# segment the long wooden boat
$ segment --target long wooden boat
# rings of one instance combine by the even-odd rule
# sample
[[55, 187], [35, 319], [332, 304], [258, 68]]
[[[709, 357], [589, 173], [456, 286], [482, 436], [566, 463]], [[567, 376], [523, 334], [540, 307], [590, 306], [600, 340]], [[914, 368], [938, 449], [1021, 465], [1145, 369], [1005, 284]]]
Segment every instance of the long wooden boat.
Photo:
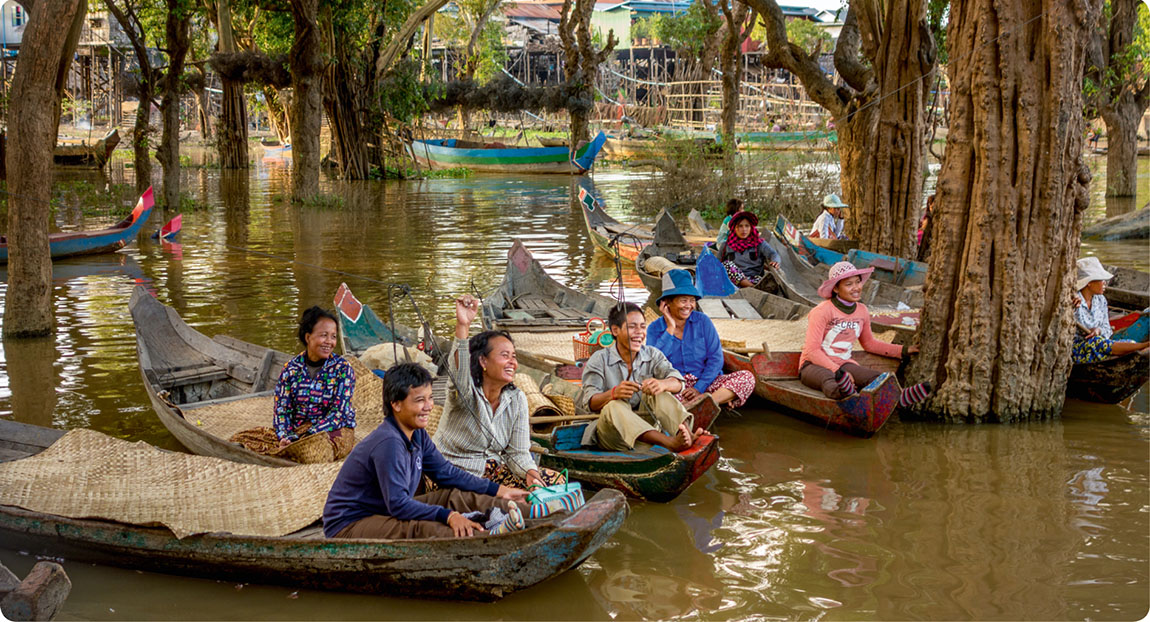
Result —
[[807, 236], [780, 214], [776, 219], [775, 233], [790, 245], [795, 252], [812, 266], [825, 270], [835, 263], [842, 261], [847, 261], [860, 268], [875, 267], [873, 278], [904, 287], [920, 286], [925, 283], [927, 263], [861, 250], [857, 248], [841, 251], [834, 248], [834, 242], [851, 242], [847, 240], [821, 240]]
[[[135, 239], [150, 215], [154, 204], [152, 188], [149, 188], [140, 198], [133, 210], [126, 218], [111, 228], [91, 231], [52, 233], [48, 235], [50, 254], [53, 259], [83, 255], [110, 253], [122, 248]], [[0, 236], [0, 263], [8, 263], [8, 243], [7, 236]]]
[[[0, 536], [7, 547], [79, 561], [219, 580], [273, 584], [299, 588], [424, 598], [492, 601], [547, 580], [579, 565], [614, 535], [630, 512], [623, 495], [613, 490], [601, 490], [573, 513], [561, 512], [541, 520], [529, 520], [526, 529], [501, 535], [451, 539], [391, 540], [325, 538], [318, 523], [281, 537], [261, 537], [216, 533], [177, 538], [168, 528], [140, 526], [108, 520], [72, 518], [0, 504]], [[0, 420], [0, 461], [9, 461], [38, 454], [64, 435], [61, 431]]]
[[70, 139], [58, 143], [54, 149], [53, 154], [54, 164], [64, 166], [78, 166], [100, 168], [109, 160], [113, 151], [120, 141], [119, 129], [112, 129], [108, 134], [90, 145], [83, 141]]
[[223, 335], [210, 338], [187, 325], [175, 310], [159, 302], [143, 286], [137, 286], [132, 293], [129, 308], [136, 329], [137, 353], [145, 391], [161, 423], [185, 447], [194, 453], [238, 462], [274, 466], [292, 466], [297, 464], [284, 458], [260, 454], [212, 434], [197, 424], [196, 409], [239, 399], [270, 395], [281, 369], [292, 357], [288, 354], [257, 346]]
[[[618, 257], [626, 263], [634, 262], [640, 251], [654, 240], [654, 231], [649, 225], [627, 225], [619, 222], [605, 211], [605, 205], [596, 192], [593, 180], [586, 178], [579, 178], [578, 183], [581, 190], [578, 201], [590, 239], [596, 248], [612, 258]], [[693, 246], [701, 248], [707, 241], [712, 241], [713, 237], [692, 235], [687, 241]]]
[[495, 147], [453, 139], [433, 140], [414, 140], [408, 145], [409, 153], [418, 164], [434, 169], [443, 169], [463, 167], [479, 172], [508, 173], [532, 173], [583, 174], [591, 169], [607, 137], [601, 131], [594, 139], [578, 148], [573, 156], [567, 147]]
[[[590, 489], [612, 488], [638, 499], [657, 502], [666, 502], [674, 499], [716, 462], [718, 457], [718, 439], [710, 434], [699, 435], [692, 447], [676, 453], [659, 447], [621, 452], [582, 447], [580, 441], [587, 421], [568, 424], [533, 426], [532, 442], [543, 450], [539, 458], [541, 466], [567, 472], [570, 478], [580, 482]], [[397, 325], [394, 331], [382, 323], [369, 306], [358, 301], [342, 283], [334, 299], [339, 313], [344, 352], [358, 355], [376, 344], [393, 341], [406, 345], [423, 344], [426, 350], [431, 343], [433, 351], [448, 352], [446, 343], [418, 335]], [[698, 427], [708, 428], [714, 421], [720, 409], [708, 394], [690, 407]], [[533, 376], [545, 377], [550, 368], [547, 362], [516, 349], [521, 368], [533, 369]], [[551, 378], [550, 382], [563, 383], [563, 379]]]
[[[1133, 353], [1116, 357], [1093, 363], [1077, 364], [1072, 367], [1067, 386], [1067, 396], [1087, 401], [1114, 404], [1120, 403], [1137, 393], [1150, 379], [1150, 359], [1142, 353]], [[1112, 320], [1111, 324], [1115, 331], [1112, 339], [1145, 342], [1150, 332], [1150, 316], [1145, 312], [1135, 312]]]

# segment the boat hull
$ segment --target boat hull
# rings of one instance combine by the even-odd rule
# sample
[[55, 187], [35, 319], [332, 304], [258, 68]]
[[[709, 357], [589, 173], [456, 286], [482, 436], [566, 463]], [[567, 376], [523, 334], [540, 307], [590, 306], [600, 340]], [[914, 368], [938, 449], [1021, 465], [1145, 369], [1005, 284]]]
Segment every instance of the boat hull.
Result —
[[589, 170], [607, 138], [601, 132], [594, 140], [580, 148], [572, 157], [566, 146], [527, 148], [512, 147], [500, 148], [473, 148], [458, 146], [464, 143], [453, 139], [412, 141], [408, 146], [409, 153], [418, 164], [436, 170], [455, 168], [467, 168], [477, 172], [500, 173], [569, 174], [583, 174]]
[[[149, 218], [153, 207], [153, 192], [150, 187], [141, 197], [132, 213], [125, 219], [114, 227], [102, 230], [48, 234], [51, 259], [57, 259], [76, 256], [109, 253], [119, 250], [135, 239]], [[6, 238], [0, 238], [5, 241], [0, 242], [0, 263], [7, 263], [9, 251]]]

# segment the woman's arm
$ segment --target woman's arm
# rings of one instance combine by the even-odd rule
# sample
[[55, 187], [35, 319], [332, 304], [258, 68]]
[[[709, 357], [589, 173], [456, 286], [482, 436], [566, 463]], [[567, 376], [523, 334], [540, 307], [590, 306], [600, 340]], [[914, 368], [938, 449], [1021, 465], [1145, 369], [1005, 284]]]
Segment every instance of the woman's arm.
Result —
[[294, 380], [295, 376], [290, 369], [290, 361], [281, 372], [274, 389], [274, 404], [273, 427], [277, 438], [294, 442], [298, 438], [291, 424], [293, 407]]
[[701, 393], [705, 392], [723, 372], [724, 356], [719, 335], [710, 319], [700, 312], [695, 311], [702, 316], [703, 320], [699, 322], [699, 337], [704, 343], [704, 367], [694, 387]]
[[538, 473], [535, 463], [530, 453], [529, 417], [528, 406], [525, 394], [520, 390], [515, 390], [511, 396], [511, 427], [507, 452], [509, 459], [509, 468], [519, 477], [526, 479], [533, 470], [537, 479]]
[[903, 346], [884, 342], [875, 338], [871, 330], [869, 312], [864, 315], [861, 323], [859, 339], [860, 343], [865, 351], [882, 356], [893, 358], [901, 358], [903, 351]]

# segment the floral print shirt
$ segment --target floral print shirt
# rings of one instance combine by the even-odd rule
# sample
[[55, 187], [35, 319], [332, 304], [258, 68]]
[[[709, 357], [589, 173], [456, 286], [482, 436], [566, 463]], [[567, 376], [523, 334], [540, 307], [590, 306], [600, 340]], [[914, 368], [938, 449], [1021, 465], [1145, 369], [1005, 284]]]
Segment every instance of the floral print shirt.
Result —
[[[1086, 302], [1081, 292], [1077, 292], [1078, 304], [1074, 311], [1074, 320], [1087, 329], [1099, 328], [1101, 338], [1110, 339], [1113, 334], [1113, 329], [1110, 324], [1107, 299], [1102, 295], [1096, 295], [1092, 297], [1090, 308], [1087, 308]], [[1084, 339], [1081, 334], [1076, 334], [1076, 341]]]
[[274, 390], [274, 429], [278, 438], [293, 441], [299, 439], [295, 431], [302, 425], [311, 424], [311, 432], [324, 432], [347, 428], [354, 428], [356, 414], [351, 402], [355, 384], [355, 376], [350, 364], [337, 354], [332, 354], [312, 377], [308, 373], [304, 352], [285, 364]]

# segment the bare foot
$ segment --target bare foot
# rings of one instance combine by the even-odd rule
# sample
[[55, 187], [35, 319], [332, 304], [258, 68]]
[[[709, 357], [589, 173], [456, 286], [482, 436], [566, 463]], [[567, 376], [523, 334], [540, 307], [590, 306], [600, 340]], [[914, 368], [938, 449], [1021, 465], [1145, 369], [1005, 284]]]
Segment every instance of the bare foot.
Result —
[[688, 428], [685, 424], [681, 423], [675, 436], [674, 435], [675, 446], [671, 448], [674, 451], [682, 451], [692, 446], [694, 440]]

